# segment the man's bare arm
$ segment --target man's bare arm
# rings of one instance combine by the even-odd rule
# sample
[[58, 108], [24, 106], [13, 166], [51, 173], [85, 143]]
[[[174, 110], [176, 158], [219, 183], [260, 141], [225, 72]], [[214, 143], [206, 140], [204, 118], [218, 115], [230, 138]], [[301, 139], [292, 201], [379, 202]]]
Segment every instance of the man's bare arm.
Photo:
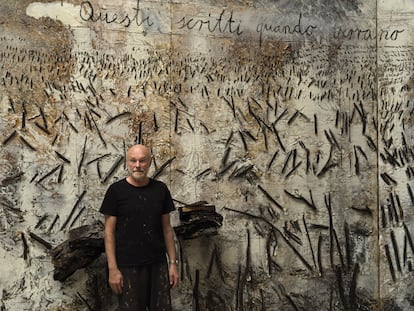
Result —
[[109, 284], [114, 293], [119, 294], [122, 292], [123, 282], [123, 278], [117, 264], [115, 249], [116, 249], [116, 245], [115, 232], [117, 219], [115, 216], [105, 215], [105, 232], [104, 230], [105, 236], [105, 251], [107, 259], [109, 274]]
[[169, 274], [170, 286], [174, 289], [178, 284], [179, 280], [178, 269], [175, 244], [174, 237], [174, 230], [170, 222], [170, 218], [169, 214], [162, 214], [162, 222], [164, 238], [167, 252], [169, 260]]

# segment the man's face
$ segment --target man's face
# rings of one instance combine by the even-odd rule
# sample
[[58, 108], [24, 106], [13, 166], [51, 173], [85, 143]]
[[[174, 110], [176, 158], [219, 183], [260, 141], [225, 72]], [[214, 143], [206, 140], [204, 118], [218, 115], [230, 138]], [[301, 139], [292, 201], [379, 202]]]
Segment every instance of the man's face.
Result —
[[130, 175], [135, 181], [140, 182], [147, 180], [147, 176], [151, 163], [151, 158], [147, 148], [143, 146], [134, 146], [128, 151], [127, 156], [127, 163], [128, 171]]

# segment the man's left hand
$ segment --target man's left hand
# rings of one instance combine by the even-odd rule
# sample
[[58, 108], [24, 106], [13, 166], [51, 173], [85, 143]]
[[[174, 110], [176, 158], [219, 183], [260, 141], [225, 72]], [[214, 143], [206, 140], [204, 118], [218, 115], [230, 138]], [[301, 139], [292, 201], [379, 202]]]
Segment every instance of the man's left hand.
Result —
[[179, 280], [178, 268], [176, 263], [171, 263], [169, 266], [169, 279], [171, 288], [174, 288], [178, 286]]

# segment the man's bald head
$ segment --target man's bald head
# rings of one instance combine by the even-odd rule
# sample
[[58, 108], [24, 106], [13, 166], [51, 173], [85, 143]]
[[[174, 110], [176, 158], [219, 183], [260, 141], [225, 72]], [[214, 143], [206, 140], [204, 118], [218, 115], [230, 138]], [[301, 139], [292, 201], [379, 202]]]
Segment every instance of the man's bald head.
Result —
[[151, 165], [151, 160], [152, 160], [150, 151], [147, 147], [141, 144], [136, 144], [128, 149], [126, 156], [127, 158], [127, 166], [129, 174], [128, 181], [136, 186], [140, 186], [148, 184], [149, 179], [147, 176], [149, 169]]

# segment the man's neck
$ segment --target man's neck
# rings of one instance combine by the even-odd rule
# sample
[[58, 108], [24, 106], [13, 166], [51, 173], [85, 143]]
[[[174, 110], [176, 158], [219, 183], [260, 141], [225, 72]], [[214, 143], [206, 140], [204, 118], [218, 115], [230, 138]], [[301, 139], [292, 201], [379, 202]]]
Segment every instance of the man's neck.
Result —
[[126, 179], [127, 182], [132, 185], [136, 187], [141, 187], [145, 186], [149, 184], [150, 180], [148, 177], [146, 177], [141, 180], [137, 180], [130, 176], [129, 175]]

